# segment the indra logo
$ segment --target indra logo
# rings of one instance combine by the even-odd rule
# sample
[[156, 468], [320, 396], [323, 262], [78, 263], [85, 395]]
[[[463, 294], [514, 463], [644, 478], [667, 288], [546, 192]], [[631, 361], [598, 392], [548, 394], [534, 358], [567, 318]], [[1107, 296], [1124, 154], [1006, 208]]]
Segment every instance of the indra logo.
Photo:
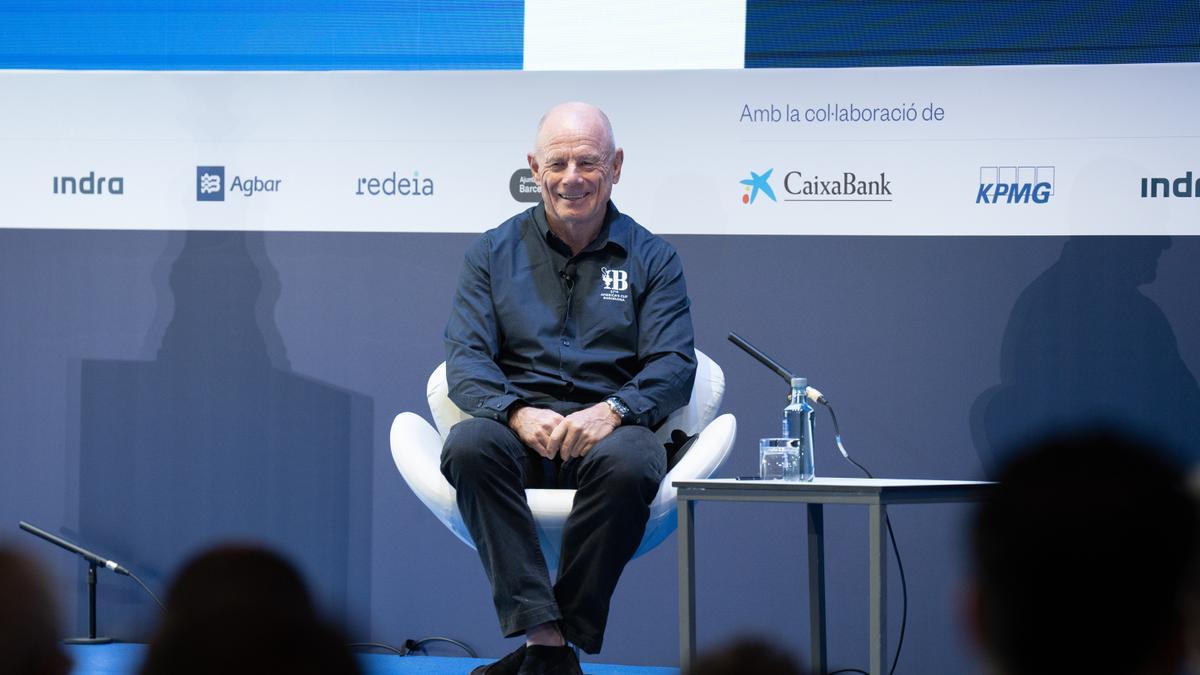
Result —
[[225, 172], [225, 166], [196, 166], [196, 201], [225, 201], [225, 193], [240, 192], [242, 196], [248, 198], [266, 192], [278, 192], [283, 179], [262, 178], [256, 175], [248, 177], [240, 176], [235, 176], [226, 189]]
[[1141, 198], [1200, 198], [1200, 179], [1193, 179], [1193, 171], [1187, 171], [1184, 175], [1173, 179], [1166, 177], [1141, 177]]
[[53, 176], [53, 194], [58, 195], [74, 194], [95, 195], [107, 194], [124, 195], [124, 178], [119, 176], [113, 177], [96, 176], [94, 171], [90, 171], [87, 175], [77, 177], [71, 176]]
[[980, 166], [979, 182], [975, 204], [1046, 204], [1055, 193], [1055, 166]]
[[750, 172], [750, 178], [741, 180], [739, 183], [745, 186], [741, 198], [742, 203], [747, 205], [753, 204], [760, 192], [773, 201], [777, 201], [774, 192], [768, 181], [773, 171], [773, 167], [760, 174], [753, 171]]

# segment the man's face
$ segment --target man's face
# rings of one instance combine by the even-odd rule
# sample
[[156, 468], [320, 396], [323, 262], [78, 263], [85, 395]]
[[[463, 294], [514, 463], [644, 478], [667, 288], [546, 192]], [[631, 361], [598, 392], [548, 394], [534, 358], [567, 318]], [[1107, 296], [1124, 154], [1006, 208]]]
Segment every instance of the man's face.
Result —
[[528, 156], [530, 168], [541, 188], [548, 219], [551, 224], [584, 231], [599, 225], [603, 220], [613, 185], [619, 181], [623, 152], [619, 149], [613, 150], [611, 141], [602, 122], [585, 114], [560, 114], [547, 119], [538, 138], [538, 148]]

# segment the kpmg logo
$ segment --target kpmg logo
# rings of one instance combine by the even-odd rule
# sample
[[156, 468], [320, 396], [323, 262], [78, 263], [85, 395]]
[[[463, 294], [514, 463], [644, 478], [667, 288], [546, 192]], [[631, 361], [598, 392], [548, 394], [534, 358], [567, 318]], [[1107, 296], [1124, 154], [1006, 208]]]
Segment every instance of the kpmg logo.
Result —
[[378, 177], [361, 177], [357, 179], [356, 196], [410, 196], [417, 197], [434, 195], [434, 180], [428, 177], [422, 178], [418, 172], [414, 171], [411, 178], [407, 177], [398, 177], [397, 173], [393, 171], [390, 176]]
[[196, 197], [197, 201], [224, 201], [224, 166], [196, 166]]
[[1200, 198], [1200, 179], [1193, 179], [1193, 171], [1187, 171], [1184, 175], [1173, 179], [1165, 177], [1141, 177], [1141, 198]]
[[537, 182], [533, 176], [531, 170], [526, 168], [517, 170], [512, 174], [509, 185], [511, 195], [517, 202], [537, 202], [541, 201], [541, 189]]
[[760, 192], [761, 192], [772, 201], [777, 201], [774, 192], [768, 181], [773, 171], [773, 167], [760, 174], [753, 171], [750, 172], [750, 178], [741, 180], [740, 184], [745, 185], [741, 199], [743, 204], [753, 204]]
[[1046, 204], [1055, 193], [1055, 166], [980, 166], [979, 182], [975, 204]]
[[118, 195], [124, 195], [124, 178], [119, 176], [113, 177], [96, 176], [94, 171], [90, 171], [87, 175], [77, 177], [69, 176], [53, 176], [53, 194], [58, 195], [74, 194], [97, 195], [105, 194]]

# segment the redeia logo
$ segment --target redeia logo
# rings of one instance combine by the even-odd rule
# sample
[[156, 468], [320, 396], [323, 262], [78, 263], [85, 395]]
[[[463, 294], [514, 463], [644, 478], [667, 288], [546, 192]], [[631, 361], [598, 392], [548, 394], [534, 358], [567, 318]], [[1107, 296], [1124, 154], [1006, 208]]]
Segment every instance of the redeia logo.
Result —
[[750, 172], [751, 178], [740, 180], [740, 184], [745, 186], [741, 200], [743, 204], [753, 204], [760, 191], [764, 194], [772, 201], [777, 201], [773, 190], [768, 181], [773, 171], [773, 167], [760, 174], [753, 171]]
[[361, 177], [357, 179], [356, 196], [434, 196], [434, 181], [427, 177], [422, 178], [418, 172], [413, 172], [412, 177], [398, 177], [397, 173], [393, 171], [390, 176], [378, 177]]

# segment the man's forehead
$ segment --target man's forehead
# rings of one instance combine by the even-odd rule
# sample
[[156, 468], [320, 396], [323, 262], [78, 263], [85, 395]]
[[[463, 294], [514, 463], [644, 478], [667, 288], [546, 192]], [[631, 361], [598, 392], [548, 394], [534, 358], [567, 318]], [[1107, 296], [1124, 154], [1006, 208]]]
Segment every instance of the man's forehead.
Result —
[[582, 155], [604, 155], [605, 153], [602, 143], [592, 138], [577, 138], [551, 139], [543, 144], [543, 154], [547, 156]]
[[545, 127], [538, 138], [544, 146], [581, 145], [593, 145], [600, 146], [604, 144], [605, 136], [603, 129], [592, 126], [581, 126], [572, 125], [557, 127]]
[[560, 148], [566, 146], [591, 146], [597, 148], [602, 152], [612, 147], [613, 143], [609, 128], [603, 115], [599, 110], [589, 106], [581, 107], [566, 106], [554, 110], [545, 117], [539, 127], [535, 142], [535, 149], [545, 152], [552, 147]]

